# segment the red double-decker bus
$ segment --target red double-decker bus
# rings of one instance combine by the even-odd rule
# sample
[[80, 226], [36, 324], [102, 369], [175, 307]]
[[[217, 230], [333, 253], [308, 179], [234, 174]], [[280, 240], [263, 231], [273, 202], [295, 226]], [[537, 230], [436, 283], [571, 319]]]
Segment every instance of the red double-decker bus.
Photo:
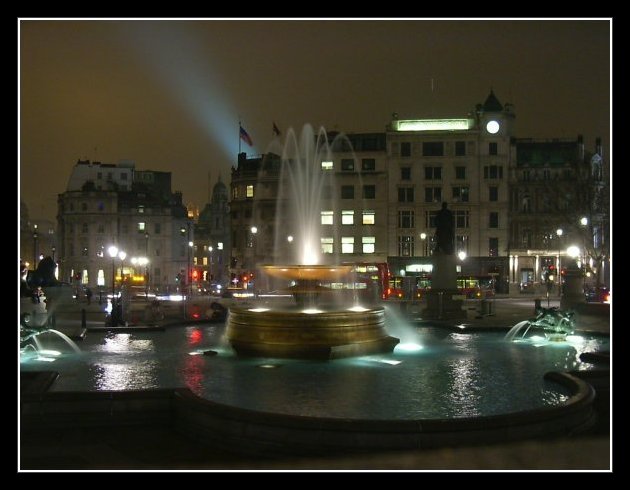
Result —
[[341, 264], [353, 266], [350, 274], [341, 281], [321, 284], [332, 289], [345, 291], [349, 294], [357, 295], [362, 301], [375, 302], [388, 299], [393, 294], [389, 282], [391, 277], [387, 263], [377, 262], [353, 262]]
[[[396, 297], [403, 299], [422, 299], [432, 287], [431, 274], [422, 274], [417, 276], [395, 276], [390, 279], [390, 288], [394, 293]], [[460, 275], [457, 278], [457, 287], [462, 295], [470, 299], [478, 299], [494, 296], [494, 279], [490, 276], [482, 276]]]

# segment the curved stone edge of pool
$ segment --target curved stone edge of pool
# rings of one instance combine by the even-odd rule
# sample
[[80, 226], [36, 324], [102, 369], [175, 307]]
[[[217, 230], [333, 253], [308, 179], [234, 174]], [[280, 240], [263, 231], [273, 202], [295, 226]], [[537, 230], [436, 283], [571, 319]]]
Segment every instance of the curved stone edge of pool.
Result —
[[409, 420], [372, 420], [321, 418], [262, 412], [225, 405], [198, 397], [187, 388], [129, 391], [89, 392], [23, 392], [21, 399], [21, 431], [37, 431], [43, 428], [167, 425], [189, 438], [223, 449], [249, 455], [280, 456], [310, 456], [395, 450], [407, 450], [472, 445], [566, 436], [590, 430], [597, 420], [594, 405], [595, 391], [591, 385], [568, 373], [549, 372], [544, 377], [569, 389], [571, 396], [562, 405], [493, 416], [447, 419]]

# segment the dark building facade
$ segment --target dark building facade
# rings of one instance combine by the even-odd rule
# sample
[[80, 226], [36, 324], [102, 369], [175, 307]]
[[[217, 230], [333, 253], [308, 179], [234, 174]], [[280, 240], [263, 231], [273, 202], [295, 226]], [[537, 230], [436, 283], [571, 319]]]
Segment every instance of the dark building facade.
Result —
[[570, 259], [575, 258], [580, 266], [584, 265], [585, 281], [605, 281], [608, 267], [608, 192], [609, 186], [603, 166], [602, 148], [598, 138], [594, 152], [586, 152], [582, 136], [578, 136], [575, 140], [563, 139], [514, 139], [512, 143], [512, 157], [515, 162], [510, 178], [510, 283], [513, 289], [517, 288], [523, 292], [541, 293], [547, 286], [546, 277], [551, 276], [555, 292], [558, 292], [558, 271], [562, 272]]
[[194, 256], [193, 265], [197, 272], [198, 281], [201, 286], [207, 288], [213, 283], [224, 286], [229, 283], [229, 272], [231, 245], [230, 220], [229, 192], [227, 187], [219, 178], [213, 188], [211, 198], [199, 215], [198, 221], [195, 225]]

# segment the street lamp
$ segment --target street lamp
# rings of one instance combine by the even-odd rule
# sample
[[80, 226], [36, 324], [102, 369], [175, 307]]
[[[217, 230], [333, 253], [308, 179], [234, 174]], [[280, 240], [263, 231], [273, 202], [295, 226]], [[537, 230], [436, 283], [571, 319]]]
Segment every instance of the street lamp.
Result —
[[572, 245], [567, 248], [567, 255], [575, 259], [576, 258], [580, 255], [580, 250], [578, 246]]
[[144, 272], [145, 292], [145, 300], [149, 299], [148, 298], [148, 294], [147, 273], [147, 265], [149, 261], [147, 257], [132, 257], [131, 262], [134, 267], [134, 274], [135, 272], [135, 266], [144, 267]]
[[558, 238], [558, 255], [557, 272], [558, 290], [558, 294], [561, 295], [562, 277], [561, 270], [562, 272], [561, 265], [561, 238], [563, 234], [563, 229], [559, 227], [556, 231]]
[[208, 248], [208, 249], [210, 256], [210, 268], [209, 266], [210, 277], [208, 282], [212, 282], [213, 278], [213, 256], [212, 251], [213, 253], [213, 247], [210, 245]]
[[427, 256], [426, 243], [427, 234], [424, 232], [423, 231], [420, 235], [421, 240], [422, 242], [423, 256]]
[[121, 262], [121, 290], [122, 292], [122, 287], [124, 280], [124, 258], [125, 260], [127, 254], [123, 250], [119, 251], [118, 256], [120, 258]]
[[147, 260], [145, 268], [145, 288], [147, 294], [148, 292], [149, 286], [148, 282], [149, 278], [148, 270], [149, 254], [149, 233], [145, 231], [145, 256]]
[[252, 234], [252, 258], [253, 264], [251, 265], [252, 269], [254, 265], [256, 260], [256, 245], [255, 238], [258, 231], [258, 228], [255, 226], [251, 226], [250, 230]]
[[38, 254], [37, 253], [37, 246], [38, 234], [37, 230], [38, 226], [39, 225], [35, 224], [33, 226], [33, 269], [35, 270], [37, 266], [37, 258]]
[[109, 255], [112, 259], [112, 303], [115, 296], [115, 258], [117, 257], [118, 253], [119, 252], [117, 247], [113, 245], [108, 248], [108, 253]]
[[466, 259], [467, 255], [465, 251], [459, 251], [458, 254], [459, 259], [462, 261], [464, 261]]

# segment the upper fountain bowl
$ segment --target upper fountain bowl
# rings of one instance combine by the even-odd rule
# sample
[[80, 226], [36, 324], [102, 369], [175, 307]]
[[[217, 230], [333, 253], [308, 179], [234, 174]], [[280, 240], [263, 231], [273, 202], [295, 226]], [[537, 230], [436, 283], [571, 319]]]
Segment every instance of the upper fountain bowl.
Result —
[[318, 280], [322, 281], [333, 280], [343, 277], [349, 274], [352, 269], [352, 265], [264, 265], [259, 268], [268, 275], [275, 278], [300, 281], [306, 280], [309, 281]]

